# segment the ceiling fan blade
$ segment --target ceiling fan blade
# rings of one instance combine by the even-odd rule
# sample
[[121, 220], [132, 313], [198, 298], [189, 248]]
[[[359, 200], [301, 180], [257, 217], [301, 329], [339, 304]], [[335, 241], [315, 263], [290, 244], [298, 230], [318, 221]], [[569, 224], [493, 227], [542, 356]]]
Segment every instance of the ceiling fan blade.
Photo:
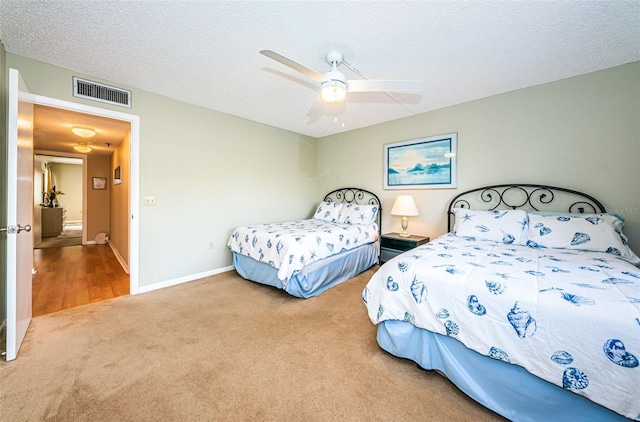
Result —
[[318, 96], [307, 113], [306, 117], [315, 117], [319, 116], [321, 111], [324, 106], [325, 103], [322, 101], [320, 96]]
[[418, 93], [423, 91], [423, 82], [418, 80], [371, 80], [364, 79], [360, 80], [347, 80], [347, 92], [414, 92]]
[[259, 53], [264, 55], [289, 67], [303, 74], [314, 81], [321, 82], [325, 81], [325, 77], [321, 74], [312, 70], [289, 59], [281, 55], [270, 50], [261, 50]]

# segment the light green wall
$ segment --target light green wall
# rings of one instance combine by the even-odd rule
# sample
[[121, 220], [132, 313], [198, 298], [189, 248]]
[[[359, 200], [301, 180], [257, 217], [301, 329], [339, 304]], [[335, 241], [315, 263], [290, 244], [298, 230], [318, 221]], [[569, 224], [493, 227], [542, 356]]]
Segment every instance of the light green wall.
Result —
[[[0, 227], [6, 227], [7, 223], [6, 208], [3, 204], [6, 204], [7, 186], [7, 169], [6, 162], [7, 134], [6, 130], [7, 124], [7, 98], [8, 72], [6, 66], [6, 51], [0, 39], [0, 139], [0, 198], [3, 205], [0, 208]], [[0, 234], [0, 326], [6, 319], [7, 314], [6, 303], [6, 234]]]
[[65, 207], [65, 215], [66, 221], [82, 221], [82, 199], [83, 173], [82, 164], [51, 163], [51, 166], [56, 179], [56, 189], [64, 192], [64, 195], [60, 195], [58, 199], [60, 206]]
[[[72, 97], [72, 75], [131, 89], [111, 82], [7, 53], [7, 66], [18, 69], [32, 93], [119, 111], [140, 116], [140, 216], [139, 273], [141, 287], [202, 273], [231, 265], [231, 255], [225, 245], [234, 227], [243, 224], [271, 222], [310, 216], [318, 200], [316, 170], [316, 139], [188, 104], [132, 88], [132, 109], [127, 109]], [[155, 196], [157, 205], [152, 207], [143, 205], [144, 196]], [[209, 242], [214, 242], [214, 250], [208, 248]]]
[[[599, 198], [609, 210], [620, 213], [626, 220], [625, 232], [634, 251], [640, 252], [640, 91], [640, 61], [630, 64], [474, 101], [383, 124], [318, 139], [318, 172], [320, 193], [342, 185], [363, 186], [379, 194], [383, 203], [383, 232], [400, 230], [400, 220], [389, 215], [395, 195], [410, 192], [415, 198], [421, 216], [410, 218], [410, 232], [435, 237], [446, 232], [446, 207], [449, 200], [459, 192], [483, 185], [505, 183], [540, 183], [577, 189]], [[458, 189], [397, 191], [383, 189], [383, 144], [453, 132], [458, 132]]]

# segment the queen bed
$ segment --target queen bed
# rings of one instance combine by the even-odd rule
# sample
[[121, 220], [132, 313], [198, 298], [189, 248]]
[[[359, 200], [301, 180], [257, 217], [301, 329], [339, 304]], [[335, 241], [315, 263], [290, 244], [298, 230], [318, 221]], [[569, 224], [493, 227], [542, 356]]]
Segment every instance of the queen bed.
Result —
[[377, 341], [384, 350], [396, 356], [413, 360], [422, 368], [441, 372], [470, 397], [499, 414], [513, 421], [570, 420], [608, 421], [640, 419], [640, 273], [636, 266], [640, 260], [627, 246], [621, 217], [606, 213], [601, 203], [591, 196], [567, 189], [534, 185], [497, 185], [472, 190], [456, 196], [448, 206], [449, 233], [388, 261], [373, 276], [363, 291], [363, 298], [370, 318], [377, 327]]
[[353, 277], [379, 262], [379, 244], [381, 219], [379, 198], [371, 192], [358, 188], [340, 188], [327, 194], [317, 207], [312, 218], [300, 220], [237, 227], [230, 237], [227, 245], [233, 254], [233, 264], [239, 275], [248, 280], [276, 287], [296, 297], [307, 298], [314, 296]]

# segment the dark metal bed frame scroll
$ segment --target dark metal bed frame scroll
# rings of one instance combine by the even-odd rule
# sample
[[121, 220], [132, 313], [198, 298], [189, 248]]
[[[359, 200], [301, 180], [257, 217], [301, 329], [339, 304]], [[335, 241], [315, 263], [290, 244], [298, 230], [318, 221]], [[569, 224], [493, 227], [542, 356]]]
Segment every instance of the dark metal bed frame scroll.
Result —
[[470, 208], [482, 210], [509, 209], [520, 209], [532, 211], [559, 211], [575, 213], [606, 213], [605, 207], [598, 200], [587, 194], [570, 189], [546, 185], [526, 184], [504, 184], [481, 187], [461, 193], [452, 199], [448, 207], [447, 214], [448, 232], [452, 230], [453, 214], [453, 208]]
[[348, 188], [341, 188], [333, 191], [325, 195], [324, 201], [329, 202], [352, 203], [366, 205], [377, 205], [378, 207], [377, 222], [380, 235], [381, 233], [381, 221], [382, 209], [380, 200], [377, 195], [369, 191], [363, 189], [350, 187]]

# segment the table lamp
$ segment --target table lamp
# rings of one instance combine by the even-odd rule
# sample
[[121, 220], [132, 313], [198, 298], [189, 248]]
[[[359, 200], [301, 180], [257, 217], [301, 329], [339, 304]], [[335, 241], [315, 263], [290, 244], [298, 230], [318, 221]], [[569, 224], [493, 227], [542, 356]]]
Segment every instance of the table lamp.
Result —
[[401, 237], [410, 237], [411, 235], [407, 232], [408, 224], [408, 216], [419, 216], [417, 209], [414, 199], [412, 195], [398, 195], [395, 200], [395, 201], [391, 210], [391, 214], [394, 215], [402, 216], [401, 221], [403, 232], [398, 234]]

